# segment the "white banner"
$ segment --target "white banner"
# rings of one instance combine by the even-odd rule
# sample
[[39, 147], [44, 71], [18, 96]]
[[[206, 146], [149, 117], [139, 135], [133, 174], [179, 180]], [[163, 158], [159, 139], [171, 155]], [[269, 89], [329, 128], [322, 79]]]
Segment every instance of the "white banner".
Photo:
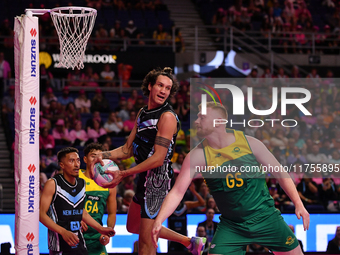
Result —
[[15, 25], [14, 29], [15, 35], [15, 105], [15, 183], [16, 187], [15, 206], [16, 213], [15, 220], [15, 244], [16, 254], [22, 255], [30, 254], [39, 255], [39, 150], [39, 84], [39, 52], [38, 17], [21, 16], [15, 18]]

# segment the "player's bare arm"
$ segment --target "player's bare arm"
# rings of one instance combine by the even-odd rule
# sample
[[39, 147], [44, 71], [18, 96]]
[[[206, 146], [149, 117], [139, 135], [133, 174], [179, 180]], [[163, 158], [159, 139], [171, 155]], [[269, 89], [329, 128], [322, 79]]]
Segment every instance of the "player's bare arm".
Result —
[[[118, 148], [111, 151], [106, 151], [102, 152], [102, 158], [105, 159], [109, 159], [114, 161], [129, 158], [132, 156], [133, 156], [133, 146], [132, 148], [133, 141], [135, 138], [137, 131], [137, 119], [139, 118], [136, 118], [134, 127], [130, 133], [129, 137], [128, 137], [127, 141], [123, 146], [119, 147]], [[137, 115], [138, 117], [139, 115], [141, 110], [140, 110]]]
[[173, 135], [177, 130], [177, 121], [174, 115], [169, 112], [163, 113], [158, 123], [158, 131], [156, 135], [158, 138], [158, 144], [155, 143], [154, 147], [154, 151], [153, 155], [141, 163], [132, 168], [128, 169], [124, 171], [117, 171], [109, 173], [114, 177], [112, 181], [102, 186], [105, 188], [112, 188], [118, 185], [121, 181], [125, 177], [130, 175], [139, 173], [161, 166], [164, 162], [164, 160], [168, 151], [168, 147], [165, 147], [165, 140], [171, 141]]
[[[302, 215], [303, 219], [304, 230], [308, 230], [309, 226], [309, 214], [305, 208], [302, 202], [294, 184], [288, 173], [282, 171], [274, 172], [272, 173], [279, 183], [282, 188], [286, 193], [294, 204], [296, 209], [294, 210], [299, 220]], [[267, 148], [262, 142], [255, 138], [247, 136], [247, 139], [252, 150], [258, 162], [264, 166], [280, 166], [280, 164], [271, 152]]]
[[61, 235], [68, 245], [73, 246], [77, 245], [79, 243], [79, 239], [76, 234], [72, 233], [72, 232], [65, 229], [54, 222], [47, 214], [47, 212], [49, 208], [52, 201], [52, 199], [55, 193], [55, 182], [53, 179], [49, 179], [46, 183], [40, 199], [40, 209], [39, 214], [40, 222], [44, 225], [49, 229]]
[[[157, 242], [160, 232], [162, 224], [166, 218], [168, 218], [175, 210], [182, 199], [192, 180], [191, 172], [195, 172], [195, 166], [201, 166], [205, 165], [203, 150], [199, 148], [195, 148], [187, 155], [183, 162], [181, 170], [177, 178], [174, 186], [171, 190], [166, 197], [156, 218], [153, 225], [152, 232], [153, 246], [158, 247]], [[189, 159], [192, 158], [192, 160]]]
[[101, 225], [89, 215], [87, 211], [84, 208], [82, 217], [84, 222], [88, 225], [92, 227], [98, 231], [100, 233], [104, 235], [106, 235], [110, 237], [115, 235], [115, 231], [110, 227], [104, 227]]
[[108, 215], [107, 222], [107, 226], [113, 228], [115, 227], [116, 219], [117, 204], [116, 200], [116, 196], [117, 192], [116, 193], [116, 188], [112, 188], [114, 189], [109, 189], [109, 195], [107, 201], [107, 209]]

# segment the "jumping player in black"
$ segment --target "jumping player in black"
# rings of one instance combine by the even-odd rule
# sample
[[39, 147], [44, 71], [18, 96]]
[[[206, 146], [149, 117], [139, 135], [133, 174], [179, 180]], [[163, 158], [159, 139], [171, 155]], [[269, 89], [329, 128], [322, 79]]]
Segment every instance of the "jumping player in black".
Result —
[[[177, 135], [179, 128], [179, 121], [177, 116], [172, 108], [167, 101], [168, 97], [174, 95], [178, 89], [178, 83], [173, 77], [171, 68], [164, 68], [150, 71], [143, 80], [142, 89], [144, 95], [148, 97], [148, 104], [139, 111], [133, 130], [132, 130], [126, 143], [122, 146], [112, 151], [108, 151], [98, 155], [98, 159], [93, 164], [104, 159], [118, 160], [127, 158], [134, 156], [137, 165], [125, 171], [116, 171], [112, 173], [113, 177], [113, 181], [105, 186], [105, 188], [112, 188], [119, 184], [122, 179], [126, 176], [139, 173], [139, 180], [135, 197], [129, 208], [127, 223], [127, 229], [129, 232], [139, 234], [139, 254], [152, 255], [157, 253], [152, 243], [150, 232], [154, 221], [167, 194], [171, 188], [171, 181], [174, 176], [174, 172], [171, 166], [171, 160]], [[181, 243], [186, 247], [194, 254], [199, 254], [207, 239], [194, 237], [190, 238], [163, 227], [161, 231], [161, 237], [173, 241]]]

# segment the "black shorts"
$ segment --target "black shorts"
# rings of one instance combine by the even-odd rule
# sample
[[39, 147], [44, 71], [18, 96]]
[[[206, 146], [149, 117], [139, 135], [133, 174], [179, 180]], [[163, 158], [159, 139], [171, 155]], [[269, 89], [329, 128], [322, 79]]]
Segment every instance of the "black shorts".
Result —
[[144, 172], [139, 175], [139, 179], [137, 187], [137, 192], [132, 200], [141, 206], [141, 218], [155, 219], [166, 196], [172, 187], [174, 182], [173, 177], [173, 171], [170, 167], [170, 171], [167, 166], [163, 165], [161, 167]]

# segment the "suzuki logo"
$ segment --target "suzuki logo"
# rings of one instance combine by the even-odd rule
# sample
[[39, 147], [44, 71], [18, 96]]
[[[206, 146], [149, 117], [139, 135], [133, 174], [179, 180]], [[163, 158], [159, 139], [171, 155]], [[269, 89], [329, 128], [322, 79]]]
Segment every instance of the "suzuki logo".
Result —
[[32, 173], [33, 172], [34, 173], [36, 169], [35, 165], [34, 164], [30, 164], [28, 167], [29, 172]]
[[30, 33], [34, 38], [37, 34], [37, 33], [36, 29], [32, 28], [30, 31]]
[[31, 242], [33, 241], [35, 237], [33, 233], [29, 233], [26, 235], [26, 239]]
[[32, 104], [30, 105], [34, 104], [34, 106], [37, 102], [36, 98], [32, 96], [29, 100], [29, 102]]

